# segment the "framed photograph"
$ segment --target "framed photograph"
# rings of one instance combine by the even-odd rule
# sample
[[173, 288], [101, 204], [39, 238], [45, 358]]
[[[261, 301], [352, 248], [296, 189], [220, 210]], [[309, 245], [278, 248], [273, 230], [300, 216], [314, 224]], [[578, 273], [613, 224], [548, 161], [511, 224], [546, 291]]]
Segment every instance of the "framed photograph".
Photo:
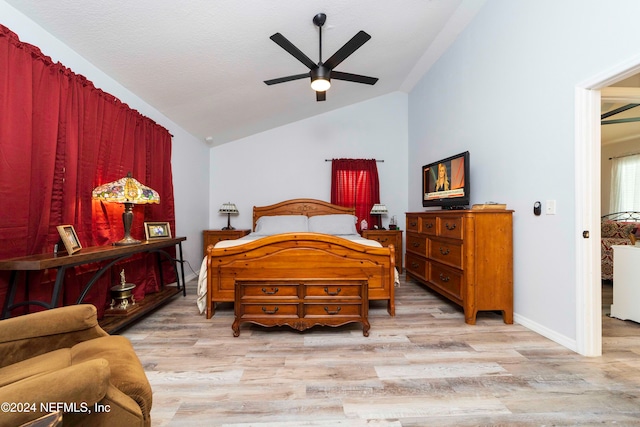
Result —
[[75, 230], [72, 225], [61, 225], [56, 226], [62, 241], [69, 255], [70, 255], [80, 250], [82, 247], [78, 238]]
[[172, 238], [171, 233], [170, 226], [169, 222], [144, 222], [145, 230], [146, 240], [152, 240], [166, 238]]

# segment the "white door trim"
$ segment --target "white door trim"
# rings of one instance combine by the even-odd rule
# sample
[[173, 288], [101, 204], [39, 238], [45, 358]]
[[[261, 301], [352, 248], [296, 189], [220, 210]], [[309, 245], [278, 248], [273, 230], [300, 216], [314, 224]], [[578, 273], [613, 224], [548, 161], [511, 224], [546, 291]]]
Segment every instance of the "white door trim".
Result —
[[[640, 56], [636, 56], [576, 86], [575, 93], [575, 127], [576, 239], [576, 340], [577, 352], [585, 356], [600, 356], [602, 352], [602, 306], [600, 250], [600, 195], [601, 143], [600, 126], [601, 104], [601, 89], [640, 72]], [[583, 231], [589, 232], [589, 238], [583, 238]], [[606, 98], [611, 94], [605, 91]]]

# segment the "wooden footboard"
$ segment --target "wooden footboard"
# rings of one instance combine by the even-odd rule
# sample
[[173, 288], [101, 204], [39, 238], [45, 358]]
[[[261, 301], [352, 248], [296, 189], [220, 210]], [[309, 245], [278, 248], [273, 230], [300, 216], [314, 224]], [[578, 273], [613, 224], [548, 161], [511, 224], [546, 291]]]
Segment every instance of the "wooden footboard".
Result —
[[276, 283], [280, 280], [286, 282], [324, 280], [328, 282], [337, 282], [341, 280], [364, 280], [368, 283], [368, 300], [386, 300], [389, 314], [395, 316], [394, 284], [395, 280], [395, 256], [393, 247], [372, 247], [353, 242], [336, 236], [314, 233], [289, 233], [270, 236], [237, 246], [217, 249], [209, 246], [207, 258], [208, 277], [207, 318], [214, 316], [215, 304], [221, 302], [234, 302], [236, 282], [264, 282]]

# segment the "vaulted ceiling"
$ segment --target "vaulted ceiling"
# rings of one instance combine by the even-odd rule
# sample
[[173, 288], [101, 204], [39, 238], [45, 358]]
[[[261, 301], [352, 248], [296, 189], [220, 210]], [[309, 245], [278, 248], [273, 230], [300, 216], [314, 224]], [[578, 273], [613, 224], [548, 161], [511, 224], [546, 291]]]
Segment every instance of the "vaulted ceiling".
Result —
[[[336, 0], [314, 1], [288, 0], [192, 0], [181, 2], [173, 0], [5, 0], [83, 57], [196, 137], [217, 145], [351, 104], [396, 91], [408, 91], [448, 47], [481, 7], [485, 0]], [[311, 20], [320, 11], [328, 16], [323, 29], [322, 58], [328, 58], [360, 30], [367, 32], [372, 38], [339, 65], [336, 70], [380, 78], [374, 86], [344, 81], [333, 80], [324, 102], [317, 102], [307, 78], [267, 87], [264, 80], [310, 71], [304, 65], [271, 40], [270, 36], [278, 31], [315, 62], [318, 58], [318, 29]]]

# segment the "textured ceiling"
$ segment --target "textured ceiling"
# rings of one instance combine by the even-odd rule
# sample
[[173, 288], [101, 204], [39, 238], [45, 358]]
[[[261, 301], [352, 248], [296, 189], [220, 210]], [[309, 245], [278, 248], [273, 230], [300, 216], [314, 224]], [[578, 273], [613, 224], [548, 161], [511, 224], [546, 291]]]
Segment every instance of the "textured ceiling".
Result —
[[[409, 91], [420, 77], [456, 37], [483, 4], [485, 0], [338, 0], [316, 1], [286, 0], [192, 0], [181, 2], [173, 0], [6, 0], [12, 5], [97, 67], [195, 136], [215, 146], [278, 126], [398, 90]], [[269, 86], [263, 80], [307, 72], [306, 67], [268, 38], [278, 31], [314, 61], [318, 61], [318, 31], [311, 20], [319, 11], [327, 14], [327, 20], [323, 30], [323, 59], [330, 56], [361, 29], [373, 37], [335, 69], [339, 71], [378, 77], [379, 81], [373, 86], [334, 80], [325, 102], [318, 102], [306, 79]]]

